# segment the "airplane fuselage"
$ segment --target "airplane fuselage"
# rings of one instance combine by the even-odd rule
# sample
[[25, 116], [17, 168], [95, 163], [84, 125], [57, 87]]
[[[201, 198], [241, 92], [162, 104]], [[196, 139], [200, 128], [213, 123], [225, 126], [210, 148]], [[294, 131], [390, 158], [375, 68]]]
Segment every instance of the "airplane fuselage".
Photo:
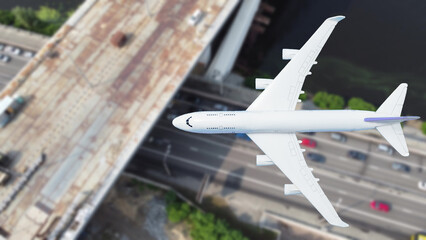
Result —
[[387, 117], [382, 115], [378, 116], [377, 112], [354, 110], [301, 110], [299, 111], [206, 111], [189, 113], [180, 116], [173, 121], [173, 125], [183, 130], [196, 133], [212, 134], [225, 133], [283, 133], [306, 132], [325, 132], [350, 131], [372, 129], [378, 126], [387, 125], [383, 122], [369, 122], [365, 121], [366, 118], [383, 117]]

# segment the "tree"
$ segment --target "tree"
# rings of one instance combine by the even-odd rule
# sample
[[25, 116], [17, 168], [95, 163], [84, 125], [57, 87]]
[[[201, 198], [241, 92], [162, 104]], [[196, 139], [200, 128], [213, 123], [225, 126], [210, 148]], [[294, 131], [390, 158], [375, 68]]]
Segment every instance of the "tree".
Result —
[[1, 10], [0, 8], [0, 23], [6, 25], [12, 25], [14, 23], [15, 19], [15, 18], [11, 11], [5, 10]]
[[372, 111], [376, 111], [376, 107], [372, 104], [363, 100], [363, 99], [355, 97], [353, 97], [348, 101], [348, 105], [350, 109], [357, 110], [363, 110]]
[[45, 6], [41, 6], [39, 10], [36, 11], [36, 17], [40, 20], [47, 23], [62, 23], [63, 21], [61, 15], [61, 14], [58, 10]]
[[190, 213], [191, 212], [191, 208], [187, 203], [175, 202], [168, 205], [167, 205], [166, 209], [168, 216], [169, 221], [173, 223], [176, 223], [186, 219]]
[[15, 19], [14, 24], [15, 27], [21, 28], [34, 31], [39, 32], [41, 23], [40, 22], [37, 18], [34, 10], [30, 8], [18, 7], [16, 7], [12, 9], [12, 13]]
[[422, 130], [423, 134], [425, 134], [426, 136], [426, 122], [423, 122], [422, 125]]
[[330, 94], [326, 92], [322, 91], [316, 93], [313, 99], [314, 104], [322, 109], [343, 109], [345, 102], [343, 98], [343, 97], [334, 94]]

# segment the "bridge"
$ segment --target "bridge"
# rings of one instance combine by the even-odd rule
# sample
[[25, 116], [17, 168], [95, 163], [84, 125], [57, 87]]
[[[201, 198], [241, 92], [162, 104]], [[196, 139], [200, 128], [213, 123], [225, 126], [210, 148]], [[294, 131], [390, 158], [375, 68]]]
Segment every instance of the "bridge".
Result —
[[[8, 154], [12, 160], [11, 166], [12, 176], [10, 183], [0, 189], [0, 239], [73, 239], [81, 230], [137, 148], [170, 99], [189, 73], [204, 50], [210, 43], [237, 4], [237, 0], [220, 1], [200, 0], [143, 1], [137, 0], [86, 0], [76, 12], [6, 87], [1, 93], [0, 97], [17, 94], [26, 98], [26, 105], [16, 118], [0, 131], [0, 151]], [[115, 47], [109, 41], [115, 32], [123, 32], [127, 40], [123, 47]], [[195, 25], [188, 23], [188, 19], [198, 8], [203, 12], [202, 18]]]

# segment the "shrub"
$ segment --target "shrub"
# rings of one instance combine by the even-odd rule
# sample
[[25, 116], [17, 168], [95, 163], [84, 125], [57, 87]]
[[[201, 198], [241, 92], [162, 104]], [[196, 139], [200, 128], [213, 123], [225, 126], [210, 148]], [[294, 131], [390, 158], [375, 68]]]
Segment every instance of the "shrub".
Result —
[[363, 99], [355, 97], [353, 97], [348, 101], [348, 105], [350, 109], [357, 110], [363, 110], [372, 111], [376, 111], [376, 107], [372, 104], [363, 100]]
[[334, 94], [330, 94], [326, 92], [322, 91], [316, 93], [313, 99], [314, 104], [322, 109], [343, 109], [345, 105], [345, 101], [344, 101], [343, 97]]
[[423, 134], [425, 134], [426, 136], [426, 122], [423, 122], [422, 125], [422, 130]]

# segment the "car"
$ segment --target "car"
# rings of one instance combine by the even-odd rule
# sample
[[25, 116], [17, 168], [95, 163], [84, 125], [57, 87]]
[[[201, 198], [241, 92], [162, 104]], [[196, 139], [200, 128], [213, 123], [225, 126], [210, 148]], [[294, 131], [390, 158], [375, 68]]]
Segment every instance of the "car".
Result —
[[199, 9], [195, 10], [188, 20], [188, 23], [193, 26], [197, 25], [198, 23], [199, 22], [200, 22], [204, 15], [204, 12]]
[[317, 144], [318, 143], [314, 140], [307, 138], [303, 138], [301, 144], [301, 145], [311, 148], [316, 148]]
[[5, 45], [4, 49], [2, 49], [6, 52], [10, 52], [9, 53], [13, 52], [14, 47], [13, 49], [13, 47], [9, 45]]
[[0, 54], [0, 61], [5, 62], [5, 63], [10, 62], [11, 58], [10, 56], [2, 54]]
[[321, 163], [325, 163], [326, 160], [324, 156], [320, 154], [314, 153], [308, 153], [307, 156], [309, 159], [315, 162]]
[[30, 51], [24, 51], [23, 54], [24, 57], [29, 58], [33, 58], [35, 54], [34, 52]]
[[12, 48], [12, 53], [16, 55], [20, 55], [22, 52], [23, 51], [19, 48], [15, 47]]
[[0, 50], [2, 50], [6, 47], [5, 46], [4, 44], [0, 44]]
[[420, 180], [418, 183], [418, 188], [424, 191], [426, 191], [426, 180]]
[[222, 104], [216, 103], [213, 107], [218, 110], [224, 111], [228, 111], [228, 107]]
[[382, 201], [374, 200], [370, 202], [370, 207], [374, 210], [384, 212], [389, 212], [391, 209], [391, 205], [389, 203]]
[[406, 173], [410, 172], [410, 166], [407, 165], [402, 163], [397, 162], [393, 162], [395, 163], [392, 163], [392, 169], [397, 170], [395, 171], [408, 172]]
[[394, 154], [393, 153], [393, 148], [387, 145], [383, 144], [379, 144], [378, 146], [378, 150], [384, 152], [385, 152], [390, 155]]
[[333, 133], [335, 132], [331, 133], [331, 139], [342, 142], [343, 143], [347, 141], [347, 137], [345, 135], [338, 133]]
[[303, 132], [304, 134], [312, 136], [315, 135], [315, 132]]
[[368, 156], [364, 153], [357, 151], [353, 150], [349, 150], [351, 151], [348, 151], [348, 156], [354, 159], [362, 161], [366, 161], [367, 157]]

